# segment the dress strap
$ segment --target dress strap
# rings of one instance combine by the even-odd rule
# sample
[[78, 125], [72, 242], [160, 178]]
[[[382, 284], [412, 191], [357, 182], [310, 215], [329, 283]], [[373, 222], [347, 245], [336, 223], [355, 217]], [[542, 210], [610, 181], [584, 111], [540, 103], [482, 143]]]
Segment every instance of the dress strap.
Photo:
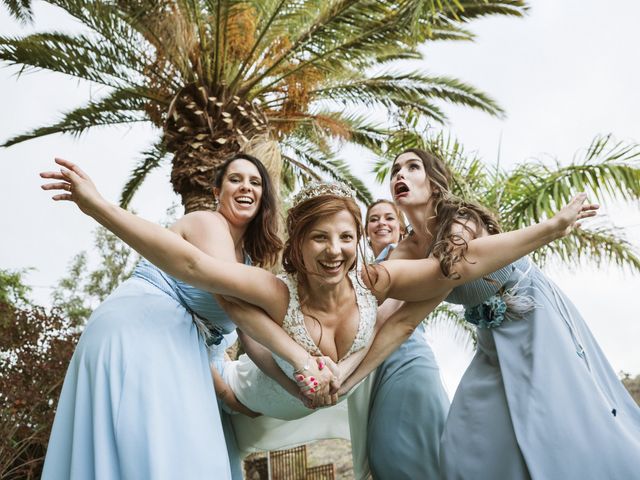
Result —
[[304, 321], [304, 316], [301, 310], [299, 298], [297, 276], [290, 274], [283, 274], [278, 277], [287, 285], [289, 292], [289, 302], [286, 315], [283, 321], [282, 328], [288, 333], [291, 338], [313, 355], [322, 355], [322, 353], [311, 337]]
[[343, 360], [355, 352], [365, 347], [370, 342], [377, 315], [377, 301], [371, 291], [362, 284], [359, 277], [361, 270], [357, 269], [349, 272], [348, 274], [354, 290], [359, 314], [359, 319], [358, 328], [351, 347], [341, 360]]

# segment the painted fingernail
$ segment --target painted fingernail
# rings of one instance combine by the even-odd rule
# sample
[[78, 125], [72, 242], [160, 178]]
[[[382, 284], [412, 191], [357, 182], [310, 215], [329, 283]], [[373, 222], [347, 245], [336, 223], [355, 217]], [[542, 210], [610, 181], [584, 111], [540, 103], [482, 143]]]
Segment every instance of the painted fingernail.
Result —
[[311, 393], [315, 393], [315, 389], [313, 388], [311, 388], [310, 391]]
[[310, 377], [310, 379], [309, 379], [312, 383], [313, 381], [314, 383], [315, 379], [314, 377]]
[[314, 382], [314, 386], [317, 387], [318, 386], [318, 382]]
[[305, 377], [304, 376], [300, 374], [301, 375], [299, 375], [296, 377], [298, 381], [300, 381], [304, 380]]

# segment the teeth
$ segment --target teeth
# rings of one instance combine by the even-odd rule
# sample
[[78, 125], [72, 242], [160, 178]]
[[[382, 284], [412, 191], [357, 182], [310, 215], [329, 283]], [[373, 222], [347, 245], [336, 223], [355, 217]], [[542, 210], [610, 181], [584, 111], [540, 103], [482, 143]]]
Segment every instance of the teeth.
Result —
[[335, 268], [339, 267], [342, 263], [342, 261], [338, 261], [334, 262], [319, 262], [323, 267], [330, 268]]
[[239, 203], [248, 204], [252, 204], [254, 200], [249, 197], [245, 196], [240, 196], [242, 197], [237, 197], [236, 200]]
[[374, 232], [377, 234], [384, 234], [391, 233], [391, 230], [387, 229], [381, 229]]

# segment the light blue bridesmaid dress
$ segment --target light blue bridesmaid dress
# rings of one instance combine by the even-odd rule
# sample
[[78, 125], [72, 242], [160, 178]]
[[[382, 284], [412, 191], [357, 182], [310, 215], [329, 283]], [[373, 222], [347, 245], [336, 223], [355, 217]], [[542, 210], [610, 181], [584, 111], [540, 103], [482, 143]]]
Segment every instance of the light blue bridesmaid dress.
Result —
[[622, 480], [640, 478], [640, 410], [618, 379], [579, 313], [564, 294], [526, 257], [490, 275], [490, 280], [479, 280], [455, 289], [447, 300], [467, 306], [465, 317], [478, 325], [478, 349], [455, 394], [441, 442], [441, 466], [443, 479], [503, 479]]
[[[218, 402], [223, 430], [226, 442], [227, 452], [230, 464], [231, 474], [233, 480], [243, 480], [242, 465], [243, 456], [240, 451], [235, 430], [232, 419], [232, 415], [238, 415], [238, 413], [231, 410], [220, 400]], [[224, 370], [225, 364], [228, 360], [225, 355], [226, 351], [237, 339], [237, 335], [235, 331], [225, 335], [220, 343], [209, 348], [209, 359], [210, 363], [221, 375]]]
[[[409, 338], [378, 367], [371, 395], [367, 436], [367, 450], [369, 465], [375, 479], [388, 480], [437, 479], [440, 440], [449, 406], [449, 401], [441, 381], [440, 372], [434, 354], [426, 340], [424, 324], [420, 324]], [[394, 245], [390, 245], [381, 252], [375, 262], [386, 259]]]
[[167, 275], [143, 259], [130, 278], [122, 284], [93, 312], [79, 341], [66, 375], [49, 443], [42, 478], [46, 480], [96, 480], [229, 479], [231, 475], [221, 420], [210, 373], [207, 343], [213, 345], [235, 328], [210, 294], [187, 285]]

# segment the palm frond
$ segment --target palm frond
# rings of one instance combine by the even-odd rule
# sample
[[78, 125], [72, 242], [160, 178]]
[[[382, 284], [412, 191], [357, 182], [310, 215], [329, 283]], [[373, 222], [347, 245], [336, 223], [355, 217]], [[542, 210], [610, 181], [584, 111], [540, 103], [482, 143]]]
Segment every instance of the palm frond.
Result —
[[418, 72], [400, 73], [391, 72], [368, 78], [357, 78], [342, 83], [316, 89], [309, 93], [318, 99], [329, 100], [344, 103], [363, 103], [368, 106], [381, 105], [388, 109], [403, 108], [410, 105], [425, 115], [439, 122], [443, 122], [445, 118], [443, 113], [435, 108], [428, 100], [435, 99], [479, 109], [493, 115], [501, 115], [502, 111], [495, 101], [485, 94], [470, 86], [456, 79], [439, 76], [429, 76]]
[[144, 110], [147, 104], [145, 99], [128, 90], [119, 90], [98, 101], [90, 103], [65, 114], [61, 120], [49, 126], [37, 128], [29, 132], [11, 138], [3, 143], [1, 147], [8, 147], [29, 140], [56, 133], [65, 133], [77, 136], [90, 128], [100, 126], [137, 123], [150, 121]]
[[553, 169], [540, 165], [523, 166], [507, 177], [502, 197], [501, 216], [509, 221], [511, 228], [519, 228], [532, 221], [536, 222], [551, 216], [570, 200], [578, 191], [586, 191], [594, 200], [608, 196], [613, 199], [631, 200], [640, 198], [640, 168], [608, 162], [594, 165], [574, 165]]
[[609, 264], [613, 264], [623, 268], [628, 268], [634, 273], [640, 273], [640, 253], [637, 247], [626, 239], [622, 230], [609, 225], [602, 225], [592, 228], [576, 229], [572, 234], [550, 244], [534, 253], [533, 257], [538, 264], [542, 265], [553, 259], [558, 259], [564, 263], [573, 265], [591, 263], [598, 267]]
[[122, 190], [120, 201], [119, 203], [121, 207], [127, 209], [133, 197], [144, 181], [148, 177], [149, 173], [159, 167], [167, 157], [167, 151], [162, 141], [158, 142], [149, 149], [143, 152], [143, 157], [134, 168], [130, 175], [129, 179]]
[[33, 11], [31, 3], [31, 0], [2, 0], [2, 4], [4, 4], [11, 16], [12, 16], [19, 21], [24, 24], [31, 23], [33, 19]]
[[19, 65], [22, 71], [32, 69], [40, 69], [61, 73], [100, 84], [116, 88], [136, 87], [139, 76], [135, 70], [136, 66], [142, 71], [145, 67], [137, 61], [132, 65], [123, 53], [108, 43], [98, 43], [94, 40], [84, 35], [78, 35], [72, 36], [61, 33], [39, 33], [19, 38], [0, 37], [0, 59], [11, 65]]
[[455, 19], [464, 22], [468, 22], [475, 19], [491, 15], [495, 15], [519, 17], [523, 17], [529, 10], [529, 6], [523, 0], [475, 0], [467, 1], [461, 0], [460, 3], [461, 8]]
[[[261, 17], [265, 19], [260, 25], [260, 29], [252, 46], [245, 58], [240, 64], [235, 77], [231, 82], [231, 88], [235, 87], [242, 79], [243, 76], [256, 58], [256, 53], [260, 52], [260, 47], [271, 29], [273, 23], [278, 17], [282, 10], [288, 2], [288, 0], [279, 0], [277, 4], [273, 6], [273, 9], [269, 11], [263, 10]], [[263, 9], [266, 7], [269, 2], [257, 2]]]
[[455, 340], [459, 341], [464, 346], [475, 348], [477, 344], [477, 335], [475, 327], [464, 319], [464, 309], [460, 306], [447, 303], [441, 303], [424, 321], [427, 327], [436, 330], [445, 330], [452, 333]]
[[294, 167], [303, 171], [309, 179], [320, 179], [325, 178], [346, 183], [354, 189], [359, 200], [366, 204], [373, 202], [371, 194], [363, 182], [354, 175], [345, 161], [338, 159], [330, 149], [323, 151], [316, 147], [318, 146], [308, 139], [289, 137], [281, 146], [285, 153], [284, 157], [286, 161], [292, 162]]
[[329, 141], [348, 142], [365, 148], [375, 153], [379, 153], [390, 131], [376, 123], [372, 123], [362, 115], [323, 109], [318, 111], [309, 113], [299, 112], [284, 116], [276, 113], [266, 116], [278, 130], [283, 123], [285, 128], [295, 128], [294, 136], [309, 139], [319, 145], [322, 151], [327, 151]]

